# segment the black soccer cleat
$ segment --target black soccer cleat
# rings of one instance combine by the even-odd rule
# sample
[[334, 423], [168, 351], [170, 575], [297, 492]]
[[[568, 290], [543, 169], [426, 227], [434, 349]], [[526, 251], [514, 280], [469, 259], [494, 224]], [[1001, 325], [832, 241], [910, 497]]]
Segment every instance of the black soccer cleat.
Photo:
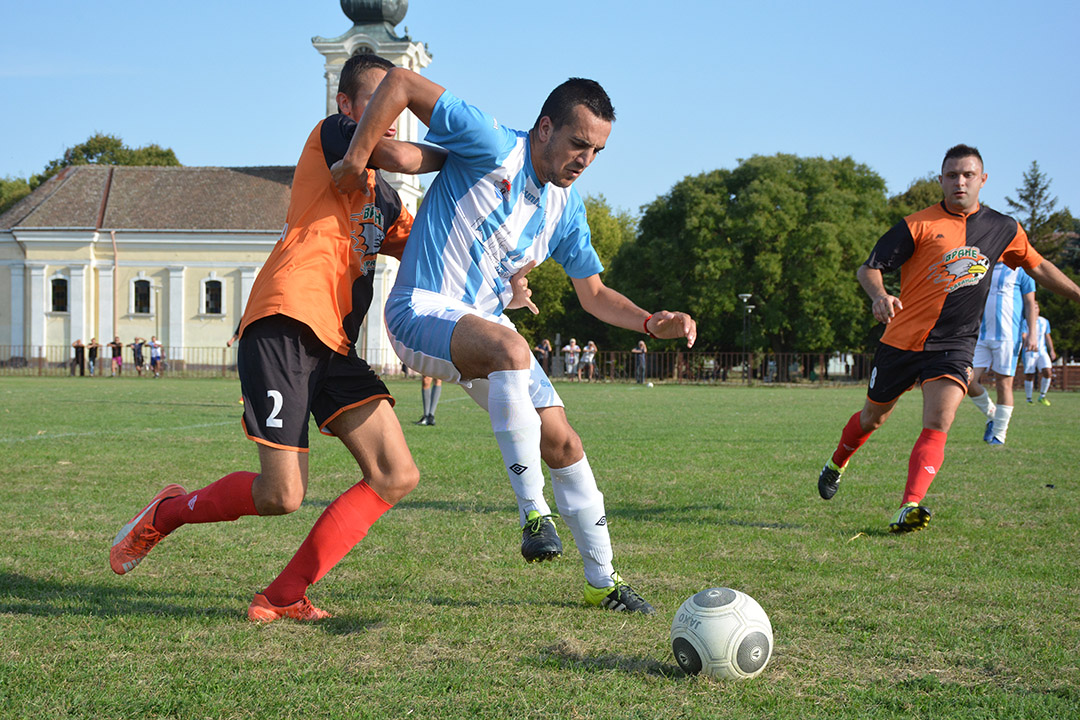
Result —
[[819, 476], [818, 483], [819, 494], [822, 499], [829, 500], [836, 494], [844, 468], [836, 466], [830, 458], [823, 468]]
[[526, 562], [540, 562], [557, 558], [561, 556], [563, 547], [553, 521], [558, 515], [542, 515], [536, 510], [529, 512], [526, 523], [522, 529], [522, 539], [521, 552]]
[[655, 613], [655, 609], [615, 572], [611, 575], [615, 583], [614, 587], [596, 588], [586, 582], [584, 592], [585, 600], [587, 604], [618, 612], [635, 612], [648, 615]]

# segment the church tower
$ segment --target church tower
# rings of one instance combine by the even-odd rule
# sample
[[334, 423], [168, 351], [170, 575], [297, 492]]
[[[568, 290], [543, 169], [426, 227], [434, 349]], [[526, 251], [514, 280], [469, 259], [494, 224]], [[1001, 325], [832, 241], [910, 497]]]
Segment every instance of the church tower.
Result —
[[[354, 23], [351, 29], [336, 38], [313, 37], [312, 44], [325, 57], [326, 115], [337, 113], [336, 97], [341, 68], [349, 57], [358, 53], [374, 53], [402, 67], [418, 72], [430, 64], [431, 57], [426, 46], [409, 38], [407, 28], [403, 37], [396, 34], [395, 27], [403, 20], [408, 8], [408, 0], [340, 0], [343, 12]], [[379, 255], [375, 270], [371, 308], [362, 325], [356, 345], [357, 351], [378, 374], [393, 374], [401, 367], [391, 346], [386, 332], [382, 309], [396, 278], [399, 262], [395, 259]], [[422, 193], [419, 176], [384, 172], [387, 181], [399, 192], [403, 203], [414, 215]], [[420, 140], [418, 119], [407, 109], [398, 119], [396, 140], [416, 142]]]
[[[326, 101], [326, 115], [337, 113], [336, 97], [341, 68], [348, 58], [357, 53], [372, 53], [382, 56], [396, 65], [418, 72], [430, 64], [431, 57], [425, 44], [413, 41], [408, 35], [398, 36], [394, 28], [403, 20], [408, 8], [408, 0], [340, 0], [343, 12], [354, 23], [351, 29], [338, 37], [329, 39], [318, 36], [312, 38], [313, 46], [325, 57]], [[387, 180], [397, 189], [405, 205], [414, 213], [421, 194], [419, 178], [415, 176], [386, 173]], [[397, 139], [415, 142], [420, 140], [418, 121], [411, 112], [405, 111], [398, 121]]]

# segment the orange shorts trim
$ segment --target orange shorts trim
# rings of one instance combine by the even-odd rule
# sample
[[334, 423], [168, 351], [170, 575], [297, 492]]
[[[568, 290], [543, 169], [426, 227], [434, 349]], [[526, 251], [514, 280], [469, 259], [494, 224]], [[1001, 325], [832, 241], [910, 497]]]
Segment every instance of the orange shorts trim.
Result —
[[927, 378], [920, 383], [924, 385], [929, 382], [944, 379], [950, 380], [961, 386], [964, 390], [966, 392], [968, 388], [967, 384], [962, 382], [954, 375], [945, 373], [935, 377]]
[[308, 453], [310, 449], [284, 445], [271, 442], [264, 439], [253, 436], [247, 430], [245, 421], [242, 416], [241, 423], [245, 436], [249, 439], [255, 442], [272, 448], [300, 453]]
[[395, 400], [390, 394], [374, 395], [363, 400], [343, 407], [336, 411], [319, 426], [320, 433], [327, 436], [334, 437], [334, 433], [326, 429], [329, 424], [340, 415], [347, 411], [367, 404], [373, 401], [381, 399], [386, 399], [390, 402], [390, 406], [394, 408]]

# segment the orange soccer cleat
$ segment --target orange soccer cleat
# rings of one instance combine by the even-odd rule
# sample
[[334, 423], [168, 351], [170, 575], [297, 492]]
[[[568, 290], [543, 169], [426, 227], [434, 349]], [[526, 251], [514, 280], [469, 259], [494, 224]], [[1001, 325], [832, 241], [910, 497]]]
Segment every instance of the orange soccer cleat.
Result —
[[272, 604], [263, 593], [256, 593], [248, 609], [248, 619], [253, 622], [262, 623], [267, 623], [283, 618], [289, 618], [300, 621], [313, 621], [333, 617], [330, 613], [315, 607], [306, 596], [291, 604], [281, 607]]
[[184, 488], [177, 484], [170, 484], [160, 491], [145, 508], [119, 530], [113, 541], [110, 553], [110, 564], [113, 571], [121, 575], [133, 570], [164, 536], [153, 527], [154, 512], [161, 501], [168, 498], [186, 494]]

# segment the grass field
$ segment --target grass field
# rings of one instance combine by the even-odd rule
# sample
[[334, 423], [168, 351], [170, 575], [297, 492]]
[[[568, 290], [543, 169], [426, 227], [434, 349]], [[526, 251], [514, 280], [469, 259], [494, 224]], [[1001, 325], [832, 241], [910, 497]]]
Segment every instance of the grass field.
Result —
[[[248, 603], [284, 566], [326, 504], [360, 478], [347, 452], [333, 439], [313, 435], [310, 489], [303, 508], [292, 515], [182, 528], [127, 577], [114, 576], [106, 560], [114, 532], [169, 480], [195, 489], [234, 469], [257, 469], [255, 448], [239, 431], [238, 384], [227, 381], [0, 379], [0, 718], [750, 718], [1077, 718], [1080, 709], [1080, 394], [1053, 394], [1053, 407], [1018, 405], [1005, 448], [988, 448], [981, 441], [983, 423], [970, 402], [960, 409], [941, 472], [925, 502], [935, 512], [928, 530], [899, 538], [885, 532], [903, 486], [909, 450], [918, 433], [921, 402], [911, 395], [853, 460], [838, 496], [828, 504], [817, 497], [815, 478], [847, 419], [861, 404], [864, 389], [742, 388], [564, 384], [559, 386], [605, 493], [618, 568], [660, 611], [653, 618], [607, 613], [581, 604], [581, 562], [563, 525], [568, 554], [557, 562], [530, 567], [521, 561], [515, 505], [485, 415], [455, 386], [444, 391], [436, 428], [413, 427], [420, 414], [418, 382], [394, 382], [398, 414], [422, 474], [421, 486], [376, 524], [367, 538], [309, 594], [336, 618], [317, 624], [250, 625], [243, 617]], [[760, 601], [774, 623], [775, 653], [764, 674], [747, 683], [723, 683], [682, 674], [671, 653], [668, 633], [674, 609], [693, 592], [719, 584], [744, 590]]]

